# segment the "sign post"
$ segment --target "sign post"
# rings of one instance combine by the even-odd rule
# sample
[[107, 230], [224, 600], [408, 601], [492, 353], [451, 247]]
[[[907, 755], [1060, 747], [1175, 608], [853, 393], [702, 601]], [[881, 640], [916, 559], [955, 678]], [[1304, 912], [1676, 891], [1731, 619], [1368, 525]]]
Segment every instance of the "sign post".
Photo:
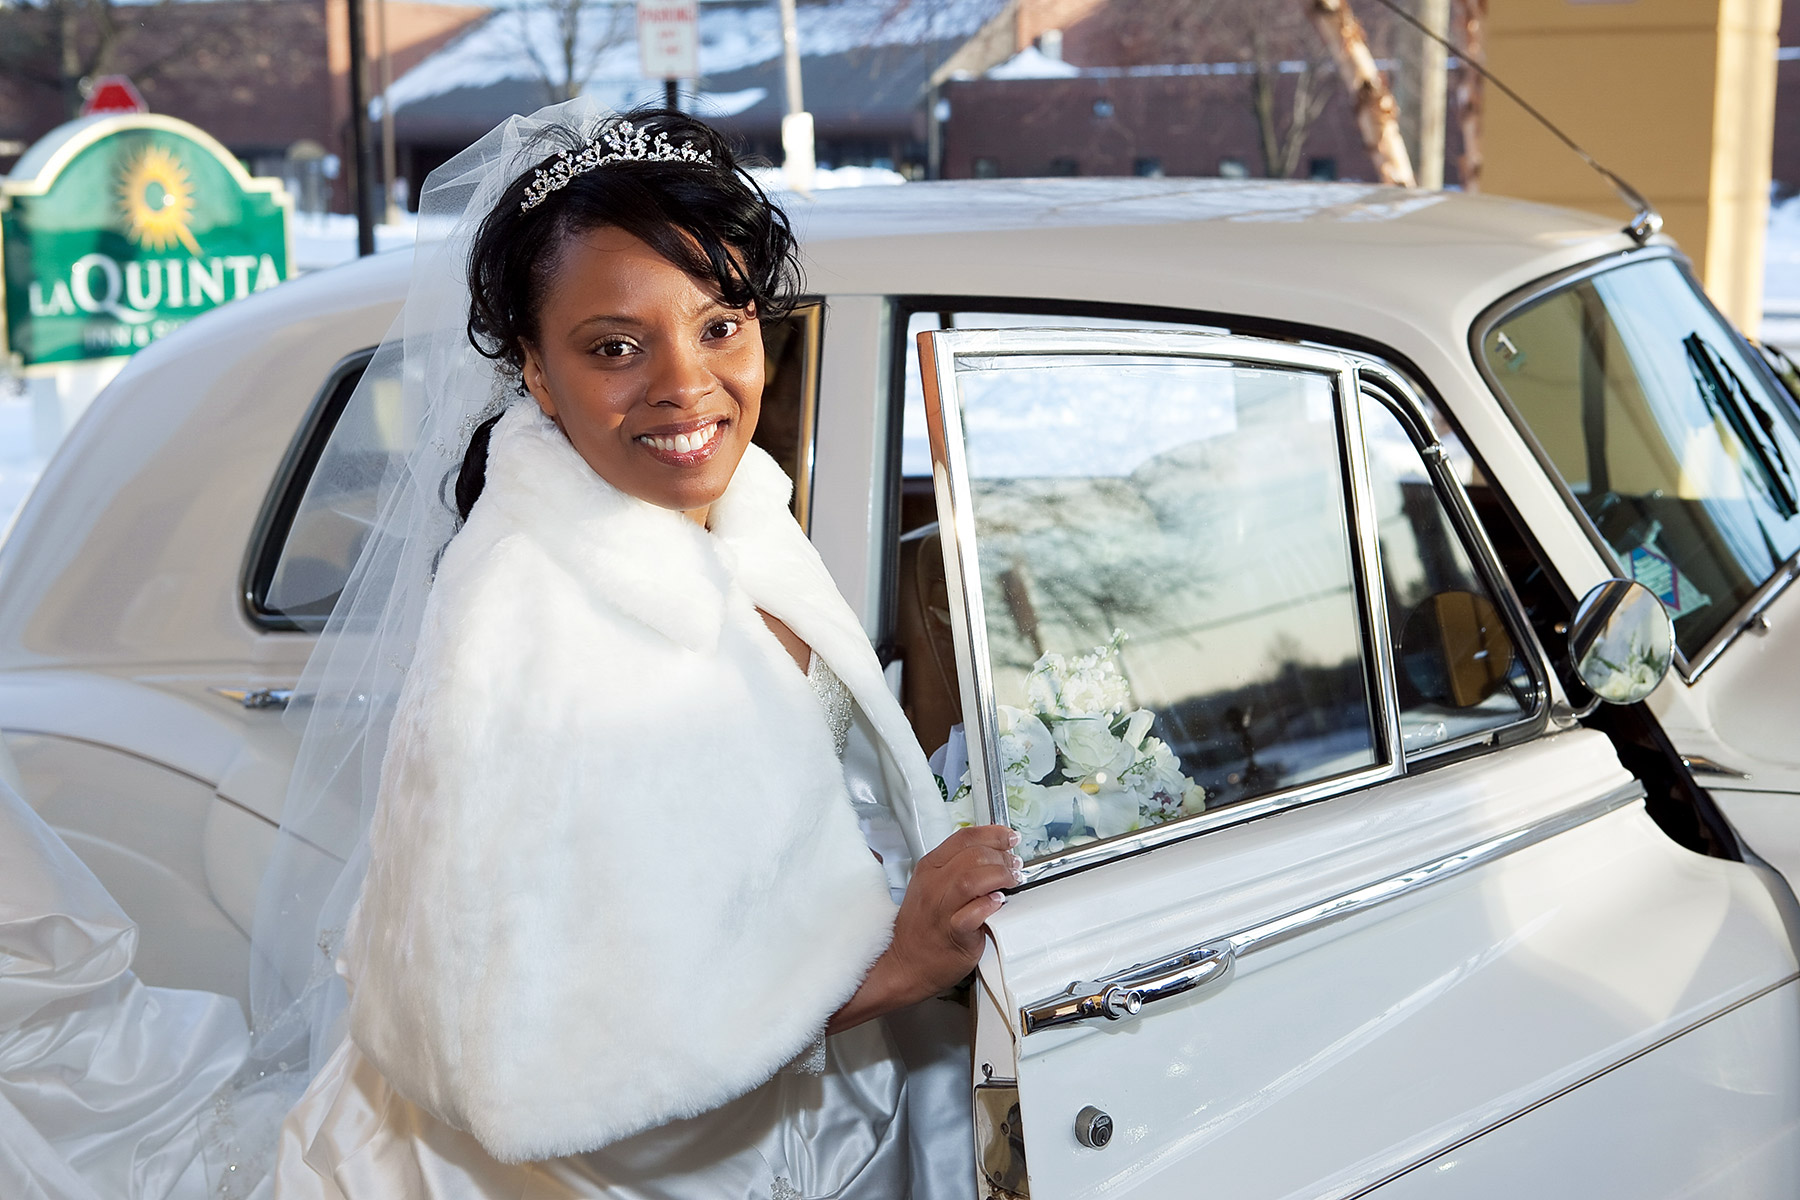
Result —
[[637, 0], [637, 21], [641, 72], [646, 79], [662, 78], [665, 84], [665, 105], [672, 109], [680, 107], [676, 83], [682, 79], [692, 79], [698, 77], [698, 0]]
[[0, 347], [18, 367], [37, 373], [70, 364], [128, 355], [213, 307], [272, 287], [291, 276], [289, 224], [292, 203], [279, 179], [253, 179], [224, 147], [198, 128], [167, 116], [138, 114], [92, 116], [66, 123], [31, 147], [0, 186]]

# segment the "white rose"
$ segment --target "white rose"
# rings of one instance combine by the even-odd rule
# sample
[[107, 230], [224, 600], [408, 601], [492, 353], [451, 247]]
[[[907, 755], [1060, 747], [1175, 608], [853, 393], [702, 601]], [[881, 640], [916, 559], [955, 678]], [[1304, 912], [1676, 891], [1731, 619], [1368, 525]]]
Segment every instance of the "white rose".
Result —
[[[1090, 716], [1071, 718], [1057, 722], [1054, 732], [1055, 744], [1064, 757], [1064, 774], [1074, 777], [1092, 776], [1099, 771], [1115, 775], [1130, 765], [1132, 748], [1125, 745], [1112, 733], [1109, 722], [1105, 717]], [[1123, 764], [1117, 763], [1122, 755], [1126, 758]]]
[[1033, 783], [1040, 781], [1056, 767], [1056, 747], [1050, 731], [1036, 715], [1005, 705], [998, 705], [997, 712], [1000, 752], [1004, 774]]
[[1113, 716], [1129, 704], [1129, 689], [1116, 667], [1108, 660], [1076, 671], [1063, 681], [1059, 690], [1059, 708], [1061, 713], [1072, 716], [1095, 715]]

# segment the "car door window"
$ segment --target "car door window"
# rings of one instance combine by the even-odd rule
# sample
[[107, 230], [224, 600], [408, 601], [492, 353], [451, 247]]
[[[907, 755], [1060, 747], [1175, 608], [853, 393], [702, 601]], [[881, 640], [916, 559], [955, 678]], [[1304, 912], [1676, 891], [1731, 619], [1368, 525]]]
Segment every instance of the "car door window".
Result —
[[1394, 654], [1403, 746], [1410, 757], [1426, 754], [1529, 717], [1536, 706], [1536, 686], [1492, 591], [1477, 570], [1418, 449], [1395, 413], [1377, 402], [1363, 406], [1363, 419], [1390, 638]]
[[[343, 361], [328, 378], [271, 496], [250, 554], [246, 598], [250, 615], [263, 629], [312, 631], [322, 628], [355, 564], [374, 519], [384, 475], [411, 450], [410, 427], [403, 417], [398, 380], [382, 379], [357, 389], [373, 353], [368, 350]], [[804, 525], [809, 518], [819, 350], [822, 343], [823, 304], [804, 303], [782, 319], [764, 322], [765, 382], [762, 411], [754, 440], [781, 464], [795, 482], [794, 512]]]
[[1701, 661], [1740, 611], [1800, 548], [1800, 435], [1789, 400], [1671, 258], [1658, 258], [1590, 275], [1504, 314], [1481, 334], [1478, 351], [1486, 373], [1532, 436], [1624, 576], [1639, 580], [1660, 596], [1675, 620], [1678, 647], [1689, 665]]
[[[1248, 341], [1179, 334], [971, 333], [930, 335], [944, 365], [927, 383], [944, 415], [936, 435], [951, 478], [960, 591], [981, 707], [969, 740], [980, 761], [947, 785], [963, 819], [977, 820], [986, 776], [1003, 779], [1006, 814], [1030, 860], [1064, 858], [1086, 846], [1176, 822], [1296, 801], [1323, 784], [1381, 777], [1393, 762], [1376, 660], [1387, 653], [1366, 636], [1379, 601], [1359, 588], [1344, 447], [1347, 404], [1330, 357]], [[1166, 343], [1206, 354], [1160, 353]]]

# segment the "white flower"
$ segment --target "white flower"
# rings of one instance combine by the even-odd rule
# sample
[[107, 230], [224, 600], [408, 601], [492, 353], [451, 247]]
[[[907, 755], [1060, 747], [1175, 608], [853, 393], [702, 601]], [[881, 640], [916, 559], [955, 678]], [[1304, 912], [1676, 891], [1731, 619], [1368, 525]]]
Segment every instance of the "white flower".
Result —
[[1005, 705], [998, 705], [997, 722], [1003, 773], [1010, 777], [1034, 783], [1040, 781], [1056, 767], [1056, 747], [1050, 731], [1036, 715]]
[[1070, 660], [1060, 654], [1046, 653], [1038, 659], [1027, 679], [1027, 696], [1033, 710], [1045, 716], [1060, 717], [1113, 716], [1123, 711], [1130, 703], [1130, 689], [1117, 665], [1116, 654], [1124, 639], [1123, 633], [1116, 633], [1110, 643]]
[[1083, 791], [1079, 802], [1082, 818], [1097, 837], [1104, 839], [1140, 828], [1144, 822], [1137, 797], [1130, 792], [1108, 789], [1089, 794]]
[[1104, 717], [1091, 716], [1057, 720], [1054, 731], [1055, 745], [1062, 755], [1064, 774], [1071, 777], [1089, 777], [1100, 771], [1114, 777], [1131, 766], [1134, 748], [1125, 744], [1112, 732], [1109, 721]]
[[962, 784], [947, 802], [951, 821], [954, 828], [967, 828], [976, 824], [973, 804], [972, 789], [965, 772]]
[[1148, 709], [1140, 708], [1131, 714], [1127, 721], [1127, 727], [1120, 739], [1127, 745], [1136, 748], [1140, 747], [1154, 720], [1154, 714]]

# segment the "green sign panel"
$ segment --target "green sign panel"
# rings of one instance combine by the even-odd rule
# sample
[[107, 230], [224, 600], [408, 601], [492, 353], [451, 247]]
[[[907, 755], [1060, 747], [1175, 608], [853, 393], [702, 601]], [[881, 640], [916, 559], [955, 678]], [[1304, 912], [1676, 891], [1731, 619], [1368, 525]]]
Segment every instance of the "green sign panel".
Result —
[[274, 286], [291, 275], [288, 226], [291, 203], [279, 179], [252, 179], [230, 153], [197, 127], [163, 116], [139, 114], [90, 117], [64, 125], [30, 148], [0, 187], [0, 278], [4, 285], [4, 347], [22, 366], [42, 366], [130, 354], [208, 309]]

